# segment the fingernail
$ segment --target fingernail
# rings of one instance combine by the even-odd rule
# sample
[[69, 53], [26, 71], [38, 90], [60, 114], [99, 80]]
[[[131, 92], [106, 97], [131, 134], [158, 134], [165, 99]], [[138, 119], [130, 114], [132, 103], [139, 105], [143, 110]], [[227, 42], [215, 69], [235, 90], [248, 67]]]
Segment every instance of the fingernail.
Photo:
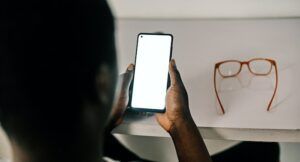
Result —
[[134, 65], [132, 64], [130, 64], [127, 69], [127, 70], [132, 71], [134, 69]]
[[177, 68], [175, 60], [173, 58], [172, 62], [174, 67]]

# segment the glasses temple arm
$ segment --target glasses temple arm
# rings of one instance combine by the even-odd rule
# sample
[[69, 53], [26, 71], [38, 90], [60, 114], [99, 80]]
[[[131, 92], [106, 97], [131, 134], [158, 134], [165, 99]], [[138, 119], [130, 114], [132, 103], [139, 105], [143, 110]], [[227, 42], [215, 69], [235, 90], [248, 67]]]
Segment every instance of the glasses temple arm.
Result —
[[214, 88], [217, 99], [223, 114], [225, 114], [225, 111], [222, 104], [219, 96], [217, 91], [216, 82], [216, 75], [217, 67], [215, 67], [214, 74]]
[[272, 105], [272, 103], [274, 99], [275, 95], [277, 91], [278, 85], [278, 71], [277, 67], [276, 62], [274, 62], [275, 72], [276, 78], [275, 76], [276, 80], [275, 83], [275, 87], [274, 92], [270, 101], [268, 105], [267, 111], [269, 111]]

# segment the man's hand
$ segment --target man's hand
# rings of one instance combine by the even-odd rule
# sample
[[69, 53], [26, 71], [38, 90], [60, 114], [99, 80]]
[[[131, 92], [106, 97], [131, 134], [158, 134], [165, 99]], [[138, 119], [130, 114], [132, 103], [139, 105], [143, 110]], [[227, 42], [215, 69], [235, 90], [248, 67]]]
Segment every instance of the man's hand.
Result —
[[163, 114], [156, 114], [156, 116], [157, 120], [162, 127], [168, 132], [170, 132], [174, 127], [177, 123], [186, 122], [188, 122], [192, 120], [191, 115], [189, 109], [188, 100], [188, 96], [180, 75], [178, 70], [177, 69], [176, 65], [175, 60], [171, 60], [171, 61], [169, 65], [169, 71], [171, 82], [171, 84], [167, 92], [166, 99], [166, 112]]
[[193, 120], [190, 113], [188, 103], [188, 96], [178, 71], [174, 60], [172, 60], [169, 66], [169, 70], [171, 81], [171, 85], [168, 90], [166, 98], [166, 112], [163, 114], [157, 114], [156, 116], [157, 120], [162, 127], [169, 133], [172, 138], [175, 145], [179, 161], [187, 162], [192, 161], [211, 162], [209, 154], [207, 150], [204, 142], [198, 130], [196, 125]]
[[123, 115], [127, 107], [129, 99], [129, 89], [133, 76], [134, 65], [132, 64], [130, 64], [127, 68], [126, 72], [120, 75], [118, 81], [117, 85], [116, 90], [115, 100], [113, 106], [110, 116], [111, 116], [110, 121], [108, 125], [108, 129], [112, 129], [120, 124], [122, 124], [121, 123], [123, 119]]

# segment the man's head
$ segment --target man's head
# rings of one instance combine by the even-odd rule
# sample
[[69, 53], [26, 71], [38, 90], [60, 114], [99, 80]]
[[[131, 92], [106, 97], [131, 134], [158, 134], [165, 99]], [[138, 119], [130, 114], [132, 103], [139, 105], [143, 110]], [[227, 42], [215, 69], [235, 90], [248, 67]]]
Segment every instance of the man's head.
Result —
[[[29, 153], [35, 154], [35, 159], [41, 159], [47, 154], [53, 155], [47, 159], [53, 161], [60, 156], [61, 160], [70, 160], [75, 158], [79, 161], [89, 161], [99, 154], [101, 136], [112, 104], [116, 74], [116, 61], [113, 30], [114, 32], [113, 18], [105, 1], [49, 1], [42, 4], [39, 2], [27, 1], [22, 4], [9, 4], [2, 6], [6, 16], [4, 24], [0, 49], [0, 122], [12, 140]], [[70, 157], [73, 153], [74, 157]]]

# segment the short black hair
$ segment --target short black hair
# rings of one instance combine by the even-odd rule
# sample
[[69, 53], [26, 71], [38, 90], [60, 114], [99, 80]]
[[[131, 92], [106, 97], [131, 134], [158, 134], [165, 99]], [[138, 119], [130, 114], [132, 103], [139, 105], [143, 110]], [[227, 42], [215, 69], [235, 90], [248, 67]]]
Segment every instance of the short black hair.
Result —
[[0, 6], [2, 15], [0, 41], [0, 120], [6, 131], [13, 134], [17, 138], [25, 138], [24, 141], [30, 143], [30, 140], [49, 140], [55, 143], [57, 139], [51, 139], [53, 134], [66, 134], [74, 132], [72, 125], [76, 128], [73, 117], [80, 113], [80, 108], [85, 100], [96, 103], [98, 99], [95, 82], [96, 75], [100, 65], [106, 64], [111, 68], [116, 68], [116, 58], [114, 42], [114, 27], [113, 16], [106, 2], [102, 0], [92, 0], [66, 1], [62, 0], [46, 1], [32, 1], [9, 1], [1, 2]]

